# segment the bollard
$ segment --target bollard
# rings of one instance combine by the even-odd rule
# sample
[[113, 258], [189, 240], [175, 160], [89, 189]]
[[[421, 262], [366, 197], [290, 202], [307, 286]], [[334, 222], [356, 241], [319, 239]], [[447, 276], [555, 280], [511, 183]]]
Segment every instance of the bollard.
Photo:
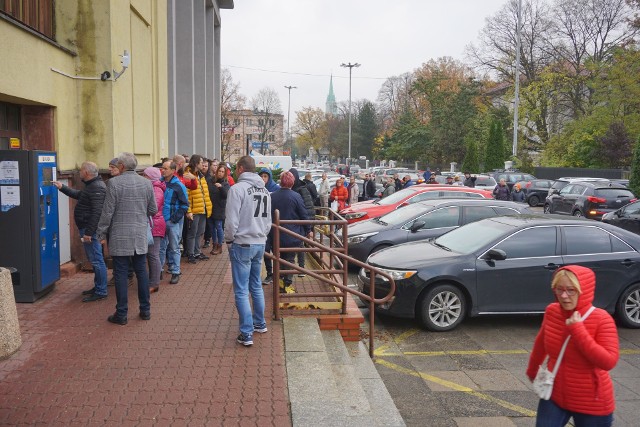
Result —
[[14, 294], [10, 269], [0, 267], [0, 359], [6, 358], [18, 350], [22, 343]]

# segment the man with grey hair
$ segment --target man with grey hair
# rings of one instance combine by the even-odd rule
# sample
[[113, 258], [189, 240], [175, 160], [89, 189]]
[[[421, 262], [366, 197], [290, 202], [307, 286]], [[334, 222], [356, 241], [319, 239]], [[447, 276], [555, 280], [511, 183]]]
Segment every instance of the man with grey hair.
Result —
[[83, 291], [82, 294], [86, 296], [82, 301], [87, 302], [97, 301], [107, 297], [107, 269], [104, 260], [102, 246], [96, 234], [98, 223], [103, 207], [107, 187], [98, 174], [98, 166], [92, 162], [84, 162], [81, 166], [79, 173], [81, 179], [85, 186], [82, 190], [73, 189], [56, 181], [52, 182], [62, 193], [78, 201], [74, 211], [74, 219], [78, 228], [86, 255], [94, 270], [94, 286], [90, 289]]
[[104, 207], [99, 221], [97, 234], [102, 241], [108, 236], [108, 248], [113, 260], [117, 303], [115, 313], [107, 318], [109, 322], [121, 325], [127, 324], [128, 300], [127, 272], [130, 256], [132, 260], [137, 279], [139, 307], [139, 316], [144, 320], [149, 320], [151, 316], [150, 309], [147, 263], [146, 256], [148, 248], [147, 230], [149, 226], [149, 217], [154, 215], [158, 211], [151, 182], [136, 173], [137, 159], [132, 153], [125, 152], [119, 155], [117, 164], [120, 174], [108, 180]]

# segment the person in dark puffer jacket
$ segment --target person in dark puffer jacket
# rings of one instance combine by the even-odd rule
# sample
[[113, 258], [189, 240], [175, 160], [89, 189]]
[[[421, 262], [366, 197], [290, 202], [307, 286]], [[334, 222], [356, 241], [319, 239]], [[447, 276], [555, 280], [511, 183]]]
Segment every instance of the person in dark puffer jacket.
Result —
[[[288, 171], [291, 172], [294, 177], [295, 181], [292, 190], [296, 191], [302, 197], [305, 207], [307, 211], [307, 219], [315, 219], [315, 210], [313, 197], [306, 184], [299, 178], [299, 174], [296, 168], [292, 168]], [[299, 252], [297, 258], [299, 266], [305, 268], [305, 253]], [[306, 275], [301, 273], [297, 277], [303, 277]]]
[[588, 268], [576, 265], [568, 265], [557, 270], [554, 274], [551, 286], [557, 301], [547, 306], [539, 333], [536, 337], [526, 373], [531, 381], [535, 378], [538, 368], [548, 354], [548, 370], [553, 371], [564, 341], [570, 336], [554, 382], [550, 400], [540, 399], [537, 412], [536, 426], [564, 426], [572, 416], [576, 426], [612, 426], [615, 405], [613, 384], [608, 371], [614, 368], [619, 358], [619, 346], [617, 329], [614, 320], [605, 310], [597, 308], [583, 321], [583, 317], [591, 309], [595, 291], [596, 280], [594, 272]]
[[81, 292], [85, 297], [82, 302], [96, 301], [107, 297], [107, 270], [103, 255], [102, 246], [96, 234], [98, 224], [106, 195], [106, 185], [98, 174], [98, 166], [92, 162], [84, 162], [80, 169], [80, 176], [86, 188], [80, 190], [72, 189], [56, 181], [52, 183], [64, 194], [78, 201], [74, 211], [74, 219], [78, 228], [88, 260], [92, 265], [94, 272], [94, 288]]

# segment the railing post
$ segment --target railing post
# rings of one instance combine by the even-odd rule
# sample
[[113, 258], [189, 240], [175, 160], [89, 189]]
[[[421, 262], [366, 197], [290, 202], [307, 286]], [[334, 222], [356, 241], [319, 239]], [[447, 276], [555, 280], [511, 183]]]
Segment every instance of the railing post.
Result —
[[[342, 226], [342, 234], [341, 232], [342, 240], [342, 244], [345, 256], [348, 254], [348, 233], [346, 227]], [[349, 265], [348, 263], [348, 259], [345, 258], [343, 261], [343, 285], [348, 287], [348, 269]], [[348, 291], [343, 290], [343, 297], [342, 314], [347, 314], [347, 303]]]
[[280, 320], [279, 303], [280, 266], [279, 262], [280, 256], [280, 220], [279, 211], [277, 208], [274, 213], [272, 232], [272, 253], [275, 259], [272, 260], [273, 270], [273, 279], [272, 283], [273, 291], [273, 307], [275, 320]]

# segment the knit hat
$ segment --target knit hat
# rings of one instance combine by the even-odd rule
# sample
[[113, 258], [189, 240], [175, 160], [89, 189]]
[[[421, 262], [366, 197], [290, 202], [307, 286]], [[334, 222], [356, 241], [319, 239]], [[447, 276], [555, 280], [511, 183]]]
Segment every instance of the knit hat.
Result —
[[159, 181], [161, 177], [161, 173], [159, 169], [155, 167], [147, 167], [144, 171], [144, 175], [148, 177], [153, 181]]
[[109, 163], [109, 166], [117, 166], [118, 162], [118, 158], [116, 158], [112, 159]]
[[280, 177], [280, 183], [281, 187], [290, 189], [293, 187], [295, 180], [294, 176], [291, 172], [287, 171], [287, 172], [282, 173]]

